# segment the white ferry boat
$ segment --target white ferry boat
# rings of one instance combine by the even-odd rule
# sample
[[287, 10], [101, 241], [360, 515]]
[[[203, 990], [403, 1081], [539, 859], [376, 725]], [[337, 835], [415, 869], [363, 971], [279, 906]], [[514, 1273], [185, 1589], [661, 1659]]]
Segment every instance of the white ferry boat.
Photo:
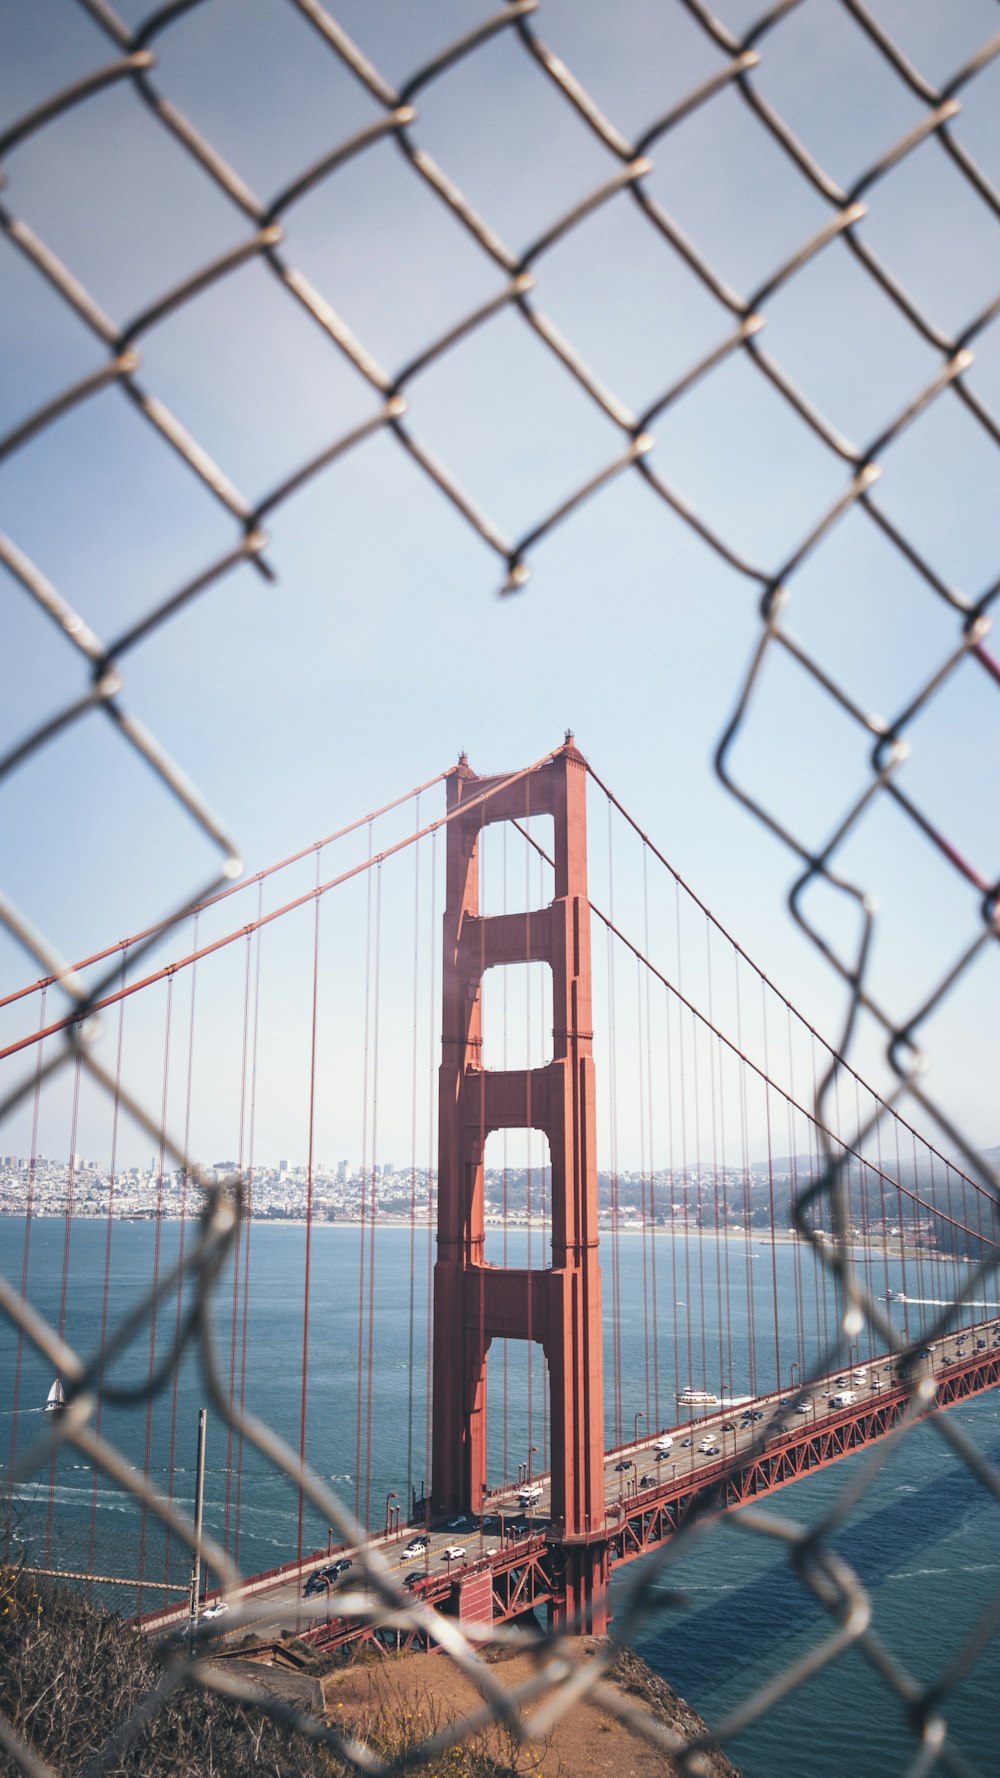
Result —
[[719, 1406], [719, 1398], [714, 1392], [698, 1389], [688, 1385], [677, 1394], [676, 1400], [680, 1406]]

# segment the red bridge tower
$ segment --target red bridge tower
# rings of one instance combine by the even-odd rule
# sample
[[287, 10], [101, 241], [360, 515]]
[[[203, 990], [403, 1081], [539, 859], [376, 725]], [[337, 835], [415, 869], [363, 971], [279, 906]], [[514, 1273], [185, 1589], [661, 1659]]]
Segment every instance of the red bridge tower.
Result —
[[[599, 1632], [607, 1626], [608, 1543], [605, 1525], [603, 1355], [592, 1044], [590, 914], [587, 886], [585, 762], [568, 734], [566, 744], [551, 760], [483, 799], [504, 778], [479, 778], [463, 760], [448, 784], [448, 811], [470, 804], [448, 826], [443, 958], [443, 1056], [440, 1073], [438, 1220], [434, 1296], [432, 1508], [437, 1514], [481, 1509], [486, 1485], [486, 1367], [493, 1338], [535, 1339], [543, 1347], [550, 1380], [552, 1537], [565, 1581], [555, 1616], [566, 1621], [581, 1613], [581, 1628]], [[484, 1151], [490, 1131], [530, 1126], [546, 1133], [551, 1153], [552, 1265], [539, 1271], [498, 1267], [484, 1261]], [[553, 1060], [540, 1069], [510, 1071], [483, 1069], [481, 980], [488, 967], [546, 961], [552, 976]], [[555, 892], [552, 904], [523, 913], [486, 917], [479, 914], [479, 834], [482, 826], [550, 814], [555, 828]]]

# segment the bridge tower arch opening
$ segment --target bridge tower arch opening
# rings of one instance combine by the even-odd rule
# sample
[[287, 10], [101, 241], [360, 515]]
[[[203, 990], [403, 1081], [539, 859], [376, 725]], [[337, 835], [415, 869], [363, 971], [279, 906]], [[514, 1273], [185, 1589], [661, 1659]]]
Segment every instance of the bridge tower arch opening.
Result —
[[[487, 1357], [491, 1341], [501, 1338], [538, 1341], [549, 1373], [552, 1537], [560, 1547], [564, 1583], [556, 1615], [598, 1632], [607, 1624], [608, 1543], [605, 1516], [602, 1298], [598, 1242], [595, 1084], [592, 1051], [590, 911], [587, 887], [586, 764], [569, 735], [563, 748], [542, 766], [511, 779], [478, 777], [463, 759], [448, 783], [447, 878], [443, 933], [443, 1011], [440, 1092], [437, 1246], [434, 1286], [432, 1511], [442, 1514], [481, 1510], [487, 1483]], [[551, 1257], [545, 1270], [496, 1266], [485, 1258], [484, 1158], [487, 1135], [528, 1125], [546, 1134], [550, 1155]], [[538, 961], [549, 964], [552, 992], [552, 1060], [542, 1067], [503, 1070], [483, 1067], [482, 977], [489, 967]], [[549, 904], [512, 914], [480, 913], [479, 842], [484, 826], [550, 814], [554, 830], [554, 896]]]

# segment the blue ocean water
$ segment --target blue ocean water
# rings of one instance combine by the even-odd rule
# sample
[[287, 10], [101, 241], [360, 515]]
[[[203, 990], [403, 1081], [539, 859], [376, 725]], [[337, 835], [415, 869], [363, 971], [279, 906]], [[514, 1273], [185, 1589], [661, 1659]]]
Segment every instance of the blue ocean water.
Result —
[[[372, 1526], [383, 1524], [388, 1494], [405, 1503], [426, 1477], [427, 1234], [395, 1226], [377, 1229], [374, 1303], [361, 1283], [362, 1231], [325, 1224], [313, 1230], [306, 1451], [314, 1467]], [[661, 1334], [652, 1353], [643, 1335], [653, 1282], [648, 1245], [632, 1234], [617, 1243], [622, 1356], [617, 1387], [611, 1359], [612, 1267], [605, 1254], [608, 1442], [675, 1421], [675, 1388], [689, 1381], [738, 1393], [773, 1386], [776, 1370], [773, 1285], [780, 1304], [777, 1335], [782, 1383], [812, 1359], [824, 1329], [808, 1260], [791, 1247], [660, 1240], [655, 1281]], [[834, 1541], [872, 1598], [874, 1633], [921, 1686], [943, 1675], [1000, 1589], [1000, 1506], [928, 1424], [878, 1452], [880, 1461]], [[789, 1565], [786, 1545], [729, 1515], [654, 1572], [649, 1562], [620, 1571], [613, 1586], [619, 1618], [631, 1583], [643, 1569], [652, 1582], [652, 1611], [632, 1638], [645, 1657], [713, 1722], [830, 1637], [831, 1620]], [[906, 1770], [916, 1746], [900, 1705], [861, 1653], [848, 1649], [736, 1736], [729, 1750], [749, 1778], [875, 1778]], [[19, 1533], [38, 1564], [135, 1576], [143, 1563], [145, 1610], [165, 1600], [153, 1583], [165, 1573], [182, 1585], [188, 1561], [122, 1490], [69, 1450], [18, 1490]], [[300, 1427], [305, 1230], [290, 1224], [261, 1224], [251, 1232], [245, 1402], [297, 1450]], [[295, 1488], [211, 1419], [206, 1470], [206, 1525], [233, 1546], [238, 1516], [240, 1566], [251, 1573], [295, 1556], [298, 1527]], [[101, 1429], [166, 1491], [169, 1485], [181, 1510], [192, 1510], [197, 1408], [205, 1397], [194, 1353], [180, 1367], [177, 1391], [165, 1388], [150, 1409], [105, 1407]], [[490, 1360], [490, 1480], [515, 1477], [520, 1463], [546, 1464], [546, 1390], [540, 1359], [529, 1377], [525, 1347], [496, 1345]], [[944, 1705], [956, 1748], [982, 1773], [997, 1772], [995, 1701], [1000, 1693], [1000, 1641], [992, 1639]], [[66, 1338], [84, 1354], [99, 1340], [103, 1302], [106, 1225], [79, 1220], [72, 1228], [65, 1312]], [[42, 1430], [51, 1369], [31, 1347], [23, 1347], [17, 1423], [12, 1416], [18, 1337], [0, 1321], [0, 1452], [14, 1433], [20, 1451]], [[111, 1325], [148, 1289], [156, 1230], [152, 1223], [117, 1223], [113, 1229], [110, 1282]], [[776, 1521], [813, 1525], [831, 1510], [871, 1455], [840, 1464], [761, 1503]], [[31, 1224], [29, 1296], [56, 1324], [60, 1319], [64, 1226], [57, 1218]], [[988, 1460], [1000, 1463], [1000, 1401], [989, 1395], [950, 1412]], [[242, 1278], [233, 1340], [232, 1274], [218, 1291], [216, 1340], [223, 1372], [242, 1374]], [[25, 1224], [0, 1218], [0, 1261], [8, 1278], [20, 1278]], [[149, 1365], [149, 1321], [112, 1373], [117, 1382], [142, 1382]], [[157, 1358], [169, 1351], [178, 1316], [174, 1301], [160, 1308], [156, 1331]], [[325, 1547], [327, 1527], [309, 1513], [304, 1529], [305, 1548]], [[160, 1228], [162, 1266], [176, 1255], [180, 1226]], [[528, 1236], [509, 1235], [508, 1262], [526, 1260]], [[107, 1587], [107, 1603], [131, 1611], [135, 1595]], [[897, 1261], [880, 1262], [887, 1285], [900, 1288]], [[541, 1236], [534, 1236], [532, 1259], [541, 1264]]]

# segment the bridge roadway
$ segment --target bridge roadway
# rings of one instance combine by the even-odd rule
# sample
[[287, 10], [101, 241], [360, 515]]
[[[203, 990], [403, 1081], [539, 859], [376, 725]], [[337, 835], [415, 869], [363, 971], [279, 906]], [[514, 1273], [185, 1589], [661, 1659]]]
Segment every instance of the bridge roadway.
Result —
[[[689, 1420], [606, 1452], [607, 1535], [613, 1565], [636, 1559], [669, 1539], [695, 1510], [727, 1510], [768, 1494], [850, 1455], [892, 1432], [907, 1408], [909, 1389], [888, 1354], [809, 1386], [698, 1410]], [[470, 1621], [503, 1620], [557, 1602], [559, 1594], [559, 1542], [551, 1537], [548, 1476], [534, 1477], [543, 1494], [529, 1511], [520, 1507], [518, 1486], [490, 1493], [483, 1516], [463, 1515], [424, 1530], [408, 1528], [370, 1540], [387, 1558], [394, 1578], [426, 1603]], [[368, 1633], [355, 1622], [336, 1616], [337, 1591], [350, 1591], [359, 1571], [342, 1575], [314, 1601], [321, 1616], [278, 1617], [274, 1610], [302, 1600], [305, 1581], [334, 1560], [357, 1553], [337, 1547], [246, 1580], [228, 1598], [240, 1615], [232, 1630], [250, 1631], [266, 1642], [291, 1627], [311, 1643], [332, 1649]], [[1000, 1320], [991, 1319], [940, 1340], [917, 1364], [917, 1374], [934, 1377], [937, 1405], [946, 1407], [1000, 1384]], [[186, 1609], [173, 1605], [143, 1616], [141, 1624], [150, 1634], [176, 1628], [187, 1619]], [[412, 1538], [427, 1536], [427, 1548], [421, 1554], [404, 1554]], [[855, 1401], [832, 1408], [829, 1397], [850, 1391]], [[209, 1606], [222, 1597], [217, 1590], [206, 1595]]]

